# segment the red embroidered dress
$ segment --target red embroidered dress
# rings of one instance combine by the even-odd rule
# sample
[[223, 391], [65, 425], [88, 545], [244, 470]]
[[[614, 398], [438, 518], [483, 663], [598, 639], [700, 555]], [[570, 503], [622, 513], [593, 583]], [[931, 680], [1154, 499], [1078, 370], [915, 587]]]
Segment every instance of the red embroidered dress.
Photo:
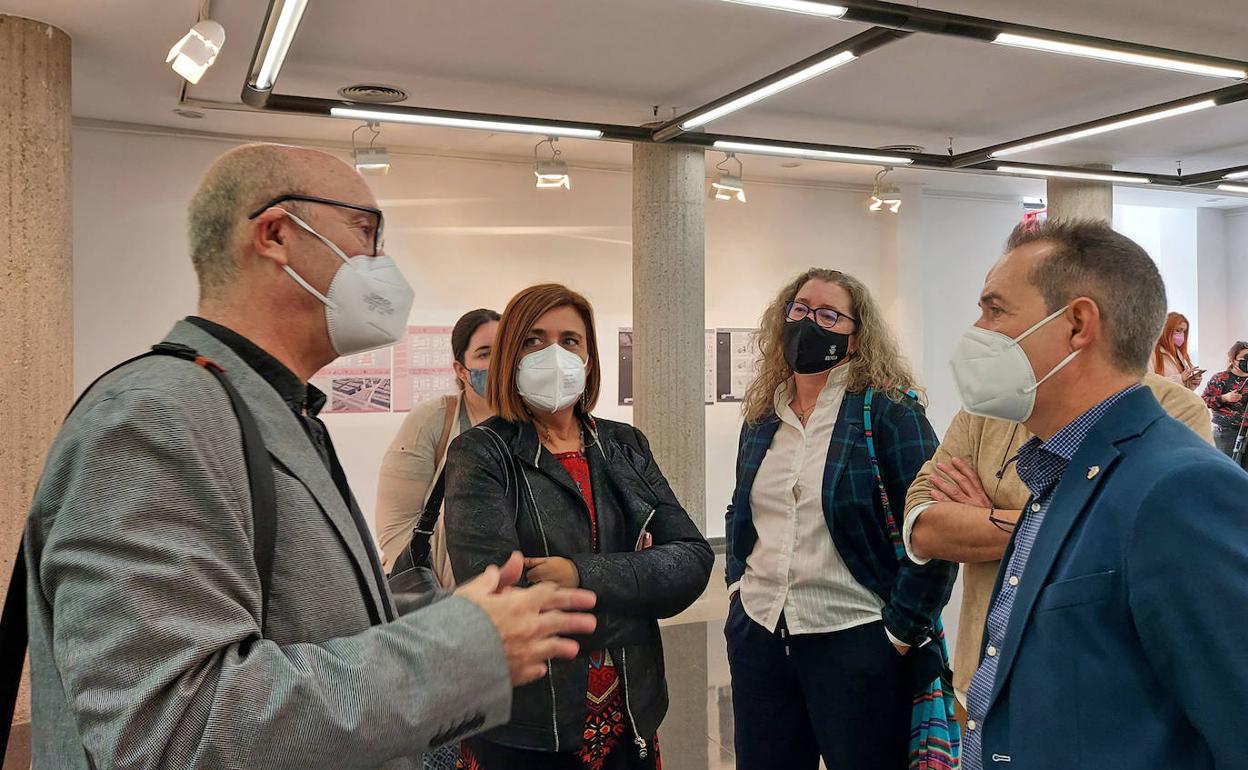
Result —
[[[617, 670], [607, 650], [589, 652], [590, 661], [587, 694], [587, 714], [582, 747], [579, 752], [582, 766], [588, 770], [601, 770], [611, 752], [615, 750], [620, 740], [628, 731], [624, 714], [623, 693]], [[591, 528], [591, 544], [594, 552], [598, 554], [600, 547], [599, 533], [587, 459], [582, 451], [555, 455], [575, 483], [587, 505]]]

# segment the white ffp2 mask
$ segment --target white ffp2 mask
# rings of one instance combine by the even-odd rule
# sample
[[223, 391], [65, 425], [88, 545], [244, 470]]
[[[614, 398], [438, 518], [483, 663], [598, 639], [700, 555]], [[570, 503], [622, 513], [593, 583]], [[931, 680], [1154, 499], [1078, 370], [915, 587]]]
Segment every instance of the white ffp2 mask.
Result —
[[586, 386], [586, 366], [580, 357], [557, 344], [552, 344], [546, 348], [528, 354], [522, 358], [518, 365], [516, 378], [517, 390], [526, 403], [535, 409], [548, 413], [558, 412], [574, 404], [581, 398]]
[[1034, 409], [1037, 389], [1074, 359], [1080, 351], [1074, 351], [1038, 382], [1030, 361], [1019, 345], [1021, 341], [1064, 313], [1068, 308], [1064, 307], [1031, 327], [1016, 339], [1000, 333], [976, 327], [969, 328], [956, 345], [950, 365], [966, 411], [975, 415], [1022, 423], [1029, 419]]
[[313, 229], [296, 215], [286, 212], [292, 221], [320, 240], [343, 261], [331, 283], [327, 294], [322, 295], [287, 265], [282, 268], [306, 290], [324, 304], [328, 330], [332, 346], [339, 356], [346, 356], [395, 344], [401, 337], [406, 327], [415, 293], [391, 257], [362, 255], [349, 258], [336, 245]]

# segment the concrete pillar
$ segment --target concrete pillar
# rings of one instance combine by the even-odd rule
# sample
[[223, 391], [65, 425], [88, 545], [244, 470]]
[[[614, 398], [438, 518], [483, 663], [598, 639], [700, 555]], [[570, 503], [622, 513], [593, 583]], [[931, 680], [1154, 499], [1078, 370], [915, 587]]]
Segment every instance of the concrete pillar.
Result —
[[[1096, 219], [1113, 224], [1113, 183], [1070, 179], [1053, 178], [1047, 179], [1047, 216], [1051, 219]], [[1087, 167], [1096, 168], [1101, 164], [1083, 164]], [[1103, 166], [1107, 171], [1110, 166]]]
[[[657, 461], [695, 523], [705, 532], [706, 523], [704, 331], [705, 319], [705, 246], [704, 237], [705, 161], [702, 149], [635, 143], [633, 151], [633, 244], [634, 424], [648, 436]], [[708, 768], [708, 715], [707, 631], [705, 623], [691, 623], [663, 629], [671, 706], [662, 739], [664, 765], [677, 768]]]
[[[0, 583], [6, 587], [31, 501], [49, 446], [72, 399], [72, 311], [70, 38], [62, 31], [44, 23], [0, 14], [0, 331], [0, 573]], [[30, 715], [27, 694], [22, 694], [3, 768], [30, 767]]]
[[704, 156], [702, 149], [637, 143], [633, 151], [633, 246], [634, 422], [649, 438], [654, 454], [691, 517], [705, 531], [705, 388], [704, 381], [705, 269], [704, 218], [705, 181]]

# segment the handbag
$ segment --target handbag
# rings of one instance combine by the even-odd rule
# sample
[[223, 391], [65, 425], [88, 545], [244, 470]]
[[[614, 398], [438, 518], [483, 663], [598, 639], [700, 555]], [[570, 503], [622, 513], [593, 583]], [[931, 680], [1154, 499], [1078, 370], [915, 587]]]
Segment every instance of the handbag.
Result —
[[[260, 626], [263, 637], [267, 622], [276, 538], [276, 496], [273, 472], [259, 426], [239, 393], [224, 375], [225, 369], [188, 346], [175, 343], [159, 343], [149, 351], [117, 365], [91, 383], [68, 411], [71, 415], [87, 393], [104, 377], [136, 361], [157, 355], [171, 356], [194, 363], [213, 375], [224, 388], [240, 425], [250, 493], [254, 535], [253, 552], [260, 580], [262, 605]], [[19, 546], [0, 621], [0, 758], [5, 755], [19, 692], [29, 638], [27, 610], [27, 581], [24, 534]]]
[[[906, 658], [912, 658], [910, 673], [916, 686], [911, 719], [909, 770], [957, 770], [960, 766], [961, 728], [955, 717], [955, 698], [948, 652], [942, 621], [938, 616], [928, 641], [910, 651]], [[889, 498], [881, 472], [872, 429], [872, 408], [874, 388], [867, 388], [864, 399], [864, 430], [868, 452], [891, 541], [899, 561], [907, 558], [900, 528], [892, 512]]]

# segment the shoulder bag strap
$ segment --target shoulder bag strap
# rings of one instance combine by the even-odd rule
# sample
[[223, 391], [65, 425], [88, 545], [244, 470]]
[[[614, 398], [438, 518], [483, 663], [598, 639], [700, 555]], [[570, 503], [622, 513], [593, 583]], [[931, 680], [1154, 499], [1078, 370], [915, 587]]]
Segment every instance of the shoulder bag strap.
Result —
[[[190, 347], [173, 343], [160, 343], [145, 353], [127, 360], [107, 371], [88, 386], [69, 410], [70, 415], [95, 385], [106, 376], [134, 362], [155, 355], [168, 355], [195, 363], [213, 375], [223, 386], [240, 423], [250, 487], [254, 535], [253, 551], [261, 583], [262, 599], [261, 633], [266, 628], [273, 569], [276, 533], [276, 497], [273, 472], [259, 427], [241, 396], [225, 376], [223, 368]], [[28, 644], [27, 577], [24, 547], [25, 533], [17, 552], [0, 622], [0, 757], [4, 756], [18, 697]]]
[[[438, 464], [438, 472], [425, 501], [408, 546], [412, 567], [431, 567], [431, 551], [430, 540], [440, 518], [442, 505], [445, 497], [446, 475], [445, 459], [454, 422], [458, 415], [455, 396], [445, 396], [443, 400], [445, 412], [444, 422], [434, 461]], [[399, 572], [397, 561], [395, 571]], [[404, 563], [403, 568], [410, 567]]]
[[889, 536], [899, 559], [905, 559], [904, 545], [902, 541], [901, 530], [891, 508], [890, 500], [882, 474], [878, 457], [873, 430], [872, 415], [872, 409], [875, 392], [874, 388], [868, 387], [864, 395], [864, 430], [869, 458], [875, 478], [878, 494], [883, 507], [885, 519], [889, 532]]

